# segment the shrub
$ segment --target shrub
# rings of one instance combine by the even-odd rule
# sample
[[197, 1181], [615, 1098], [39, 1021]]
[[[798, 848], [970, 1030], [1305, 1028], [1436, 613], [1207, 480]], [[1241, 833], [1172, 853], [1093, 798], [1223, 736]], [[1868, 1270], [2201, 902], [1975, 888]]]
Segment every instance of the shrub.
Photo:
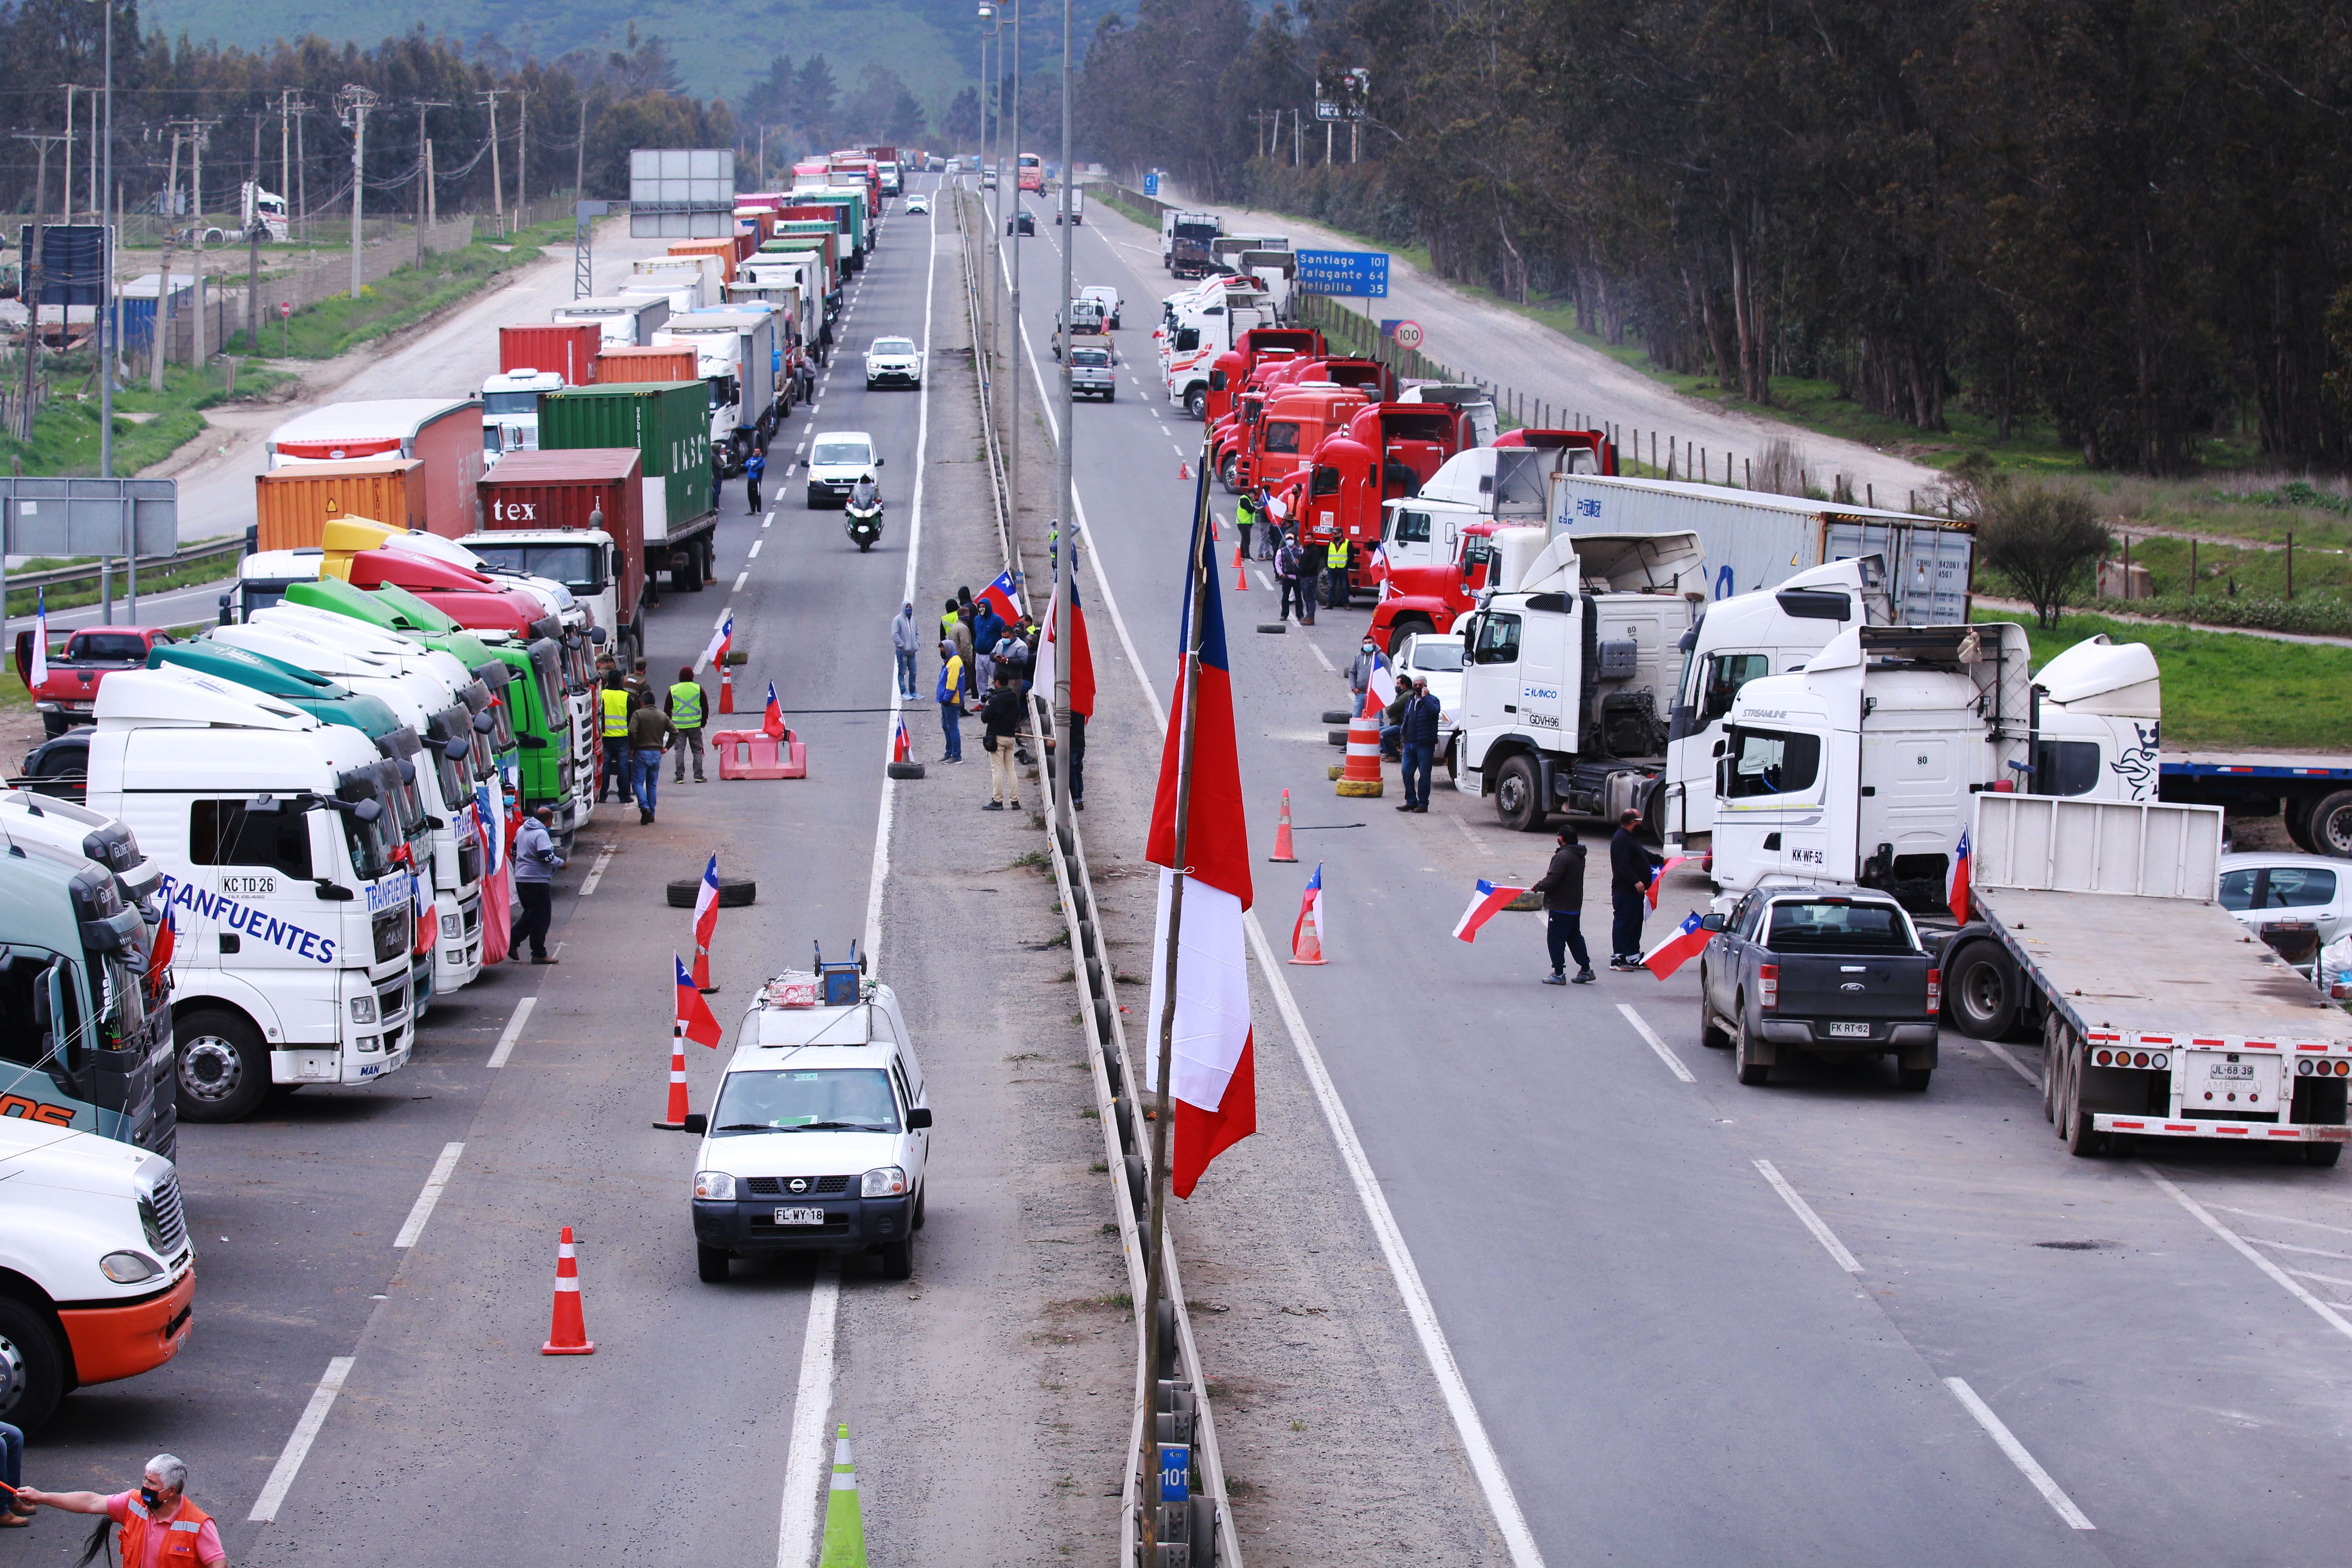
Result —
[[1978, 530], [1978, 560], [2007, 581], [2032, 605], [2039, 626], [2051, 627], [2069, 602], [2081, 599], [2093, 585], [2097, 563], [2111, 547], [2111, 539], [2089, 494], [2074, 488], [2012, 483], [1987, 495]]

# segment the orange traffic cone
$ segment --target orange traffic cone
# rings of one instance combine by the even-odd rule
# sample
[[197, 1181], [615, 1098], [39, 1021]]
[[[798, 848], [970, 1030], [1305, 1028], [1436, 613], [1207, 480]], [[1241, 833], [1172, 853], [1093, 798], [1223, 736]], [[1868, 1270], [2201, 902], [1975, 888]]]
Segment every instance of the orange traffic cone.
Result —
[[1313, 901], [1304, 908], [1295, 928], [1293, 952], [1287, 963], [1298, 965], [1322, 965], [1327, 963], [1320, 942], [1319, 921], [1319, 885], [1309, 895]]
[[730, 714], [735, 712], [733, 686], [730, 670], [722, 664], [718, 711], [723, 714]]
[[1344, 768], [1334, 788], [1339, 796], [1380, 797], [1384, 792], [1379, 726], [1370, 713], [1360, 713], [1350, 720]]
[[1290, 792], [1286, 788], [1283, 792], [1273, 851], [1268, 858], [1270, 861], [1290, 863], [1295, 863], [1297, 858], [1294, 851], [1290, 796]]
[[1244, 564], [1244, 555], [1241, 541], [1237, 534], [1236, 545], [1232, 563], [1238, 568]]
[[594, 1344], [586, 1339], [580, 1297], [574, 1240], [572, 1226], [562, 1226], [559, 1248], [550, 1338], [541, 1348], [541, 1353], [548, 1355], [582, 1355], [593, 1353]]
[[1234, 588], [1235, 592], [1247, 592], [1250, 587], [1246, 567], [1241, 564], [1237, 560], [1235, 563], [1236, 578]]
[[666, 1118], [652, 1124], [656, 1130], [682, 1131], [688, 1110], [688, 1094], [683, 1049], [685, 1024], [680, 1020], [674, 1023], [673, 1049]]
[[1180, 468], [1178, 477], [1180, 480], [1189, 480], [1192, 477], [1189, 472], [1188, 463], [1180, 458]]

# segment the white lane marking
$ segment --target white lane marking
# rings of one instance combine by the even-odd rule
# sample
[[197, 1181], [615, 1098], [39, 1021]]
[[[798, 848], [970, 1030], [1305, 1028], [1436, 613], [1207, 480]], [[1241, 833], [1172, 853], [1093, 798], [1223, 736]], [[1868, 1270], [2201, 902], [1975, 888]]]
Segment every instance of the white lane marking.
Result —
[[1336, 674], [1336, 668], [1317, 644], [1309, 640], [1307, 645], [1317, 660], [1327, 672]]
[[463, 1150], [463, 1142], [451, 1142], [445, 1145], [393, 1245], [395, 1249], [405, 1249], [413, 1247], [421, 1235], [436, 1206]]
[[[1255, 911], [1244, 915], [1245, 929], [1257, 959], [1260, 974], [1267, 982], [1388, 1265], [1513, 1563], [1519, 1568], [1541, 1568], [1543, 1559], [1462, 1373], [1410, 1250]], [[1146, 681], [1146, 692], [1156, 710], [1159, 700]]]
[[1480, 853], [1492, 856], [1496, 852], [1493, 847], [1476, 834], [1463, 818], [1449, 816], [1446, 819], [1453, 823], [1477, 849]]
[[2317, 1257], [2344, 1261], [2352, 1261], [2352, 1253], [2348, 1253], [2297, 1245], [2263, 1237], [2247, 1237], [2246, 1239], [2254, 1245], [2301, 1256]]
[[2021, 1473], [2070, 1527], [2078, 1531], [2092, 1531], [2096, 1528], [1970, 1386], [1961, 1378], [1955, 1376], [1943, 1379], [1947, 1387], [1991, 1437]]
[[[754, 542], [747, 554], [747, 560], [756, 559], [764, 542], [762, 539]], [[763, 524], [763, 528], [767, 525]]]
[[2003, 1046], [1990, 1040], [1979, 1040], [1975, 1043], [1982, 1046], [2006, 1065], [2030, 1086], [2038, 1089], [2042, 1086], [2038, 1073], [2030, 1070]]
[[747, 568], [740, 572], [730, 592], [740, 592], [748, 581], [749, 572]]
[[723, 626], [731, 611], [731, 604], [723, 607], [714, 619], [713, 626], [714, 630]]
[[[763, 531], [772, 527], [774, 520], [772, 513], [762, 522], [761, 527]], [[793, 470], [788, 468], [787, 475]]]
[[2345, 1287], [2352, 1287], [2352, 1279], [2329, 1275], [2297, 1269], [2286, 1271], [2296, 1278], [2315, 1280], [2320, 1282]]
[[1265, 591], [1272, 592], [1276, 591], [1274, 581], [1267, 573], [1261, 569], [1256, 574], [1260, 584]]
[[814, 1554], [819, 1513], [818, 1499], [827, 1481], [831, 1447], [828, 1437], [835, 1355], [835, 1347], [839, 1287], [839, 1260], [829, 1256], [822, 1263], [812, 1289], [796, 1390], [780, 1521], [778, 1568], [807, 1568]]
[[2244, 1209], [2217, 1203], [2207, 1205], [2214, 1210], [2272, 1222], [2302, 1226], [2328, 1231], [2339, 1235], [2352, 1235], [2352, 1228], [2290, 1216]]
[[[794, 453], [796, 457], [804, 452], [808, 444], [807, 439], [803, 438], [794, 448]], [[814, 405], [812, 401], [812, 409]]]
[[536, 994], [525, 996], [520, 999], [510, 1018], [486, 1066], [490, 1070], [501, 1069], [509, 1058], [536, 1004]]
[[2247, 1241], [2221, 1222], [2198, 1201], [2144, 1161], [2138, 1167], [2146, 1176], [2172, 1197], [2211, 1231], [2343, 1335], [2352, 1339], [2352, 1321], [2289, 1277], [2279, 1266], [2258, 1252]]
[[580, 897], [593, 896], [610, 861], [617, 851], [618, 841], [607, 843], [600, 852], [580, 890]]
[[1667, 1067], [1676, 1079], [1686, 1084], [1696, 1083], [1694, 1076], [1675, 1054], [1653, 1029], [1632, 1005], [1620, 1003], [1617, 1008], [1642, 1038]]
[[764, 516], [762, 521], [762, 528], [768, 527], [772, 524], [775, 515], [774, 510], [771, 509]]
[[355, 1362], [355, 1357], [341, 1356], [331, 1359], [326, 1373], [313, 1393], [248, 1516], [248, 1521], [272, 1522]]
[[1752, 1162], [1788, 1205], [1843, 1270], [1857, 1275], [1863, 1272], [1862, 1266], [1801, 1195], [1798, 1194], [1769, 1160], [1758, 1159]]

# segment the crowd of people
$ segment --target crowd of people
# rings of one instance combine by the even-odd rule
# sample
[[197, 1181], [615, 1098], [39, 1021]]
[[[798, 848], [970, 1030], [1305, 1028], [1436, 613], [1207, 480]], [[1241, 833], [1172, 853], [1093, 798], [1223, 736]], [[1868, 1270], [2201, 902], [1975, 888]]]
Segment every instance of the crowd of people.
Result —
[[[992, 791], [982, 810], [1018, 809], [1016, 765], [1034, 760], [1024, 743], [1030, 738], [1027, 722], [1042, 629], [1025, 611], [1008, 619], [991, 599], [974, 597], [968, 587], [943, 601], [936, 639], [939, 666], [931, 699], [939, 709], [944, 746], [942, 763], [962, 763], [962, 720], [976, 716], [981, 720], [982, 746], [991, 760]], [[921, 640], [915, 606], [908, 601], [892, 620], [891, 637], [900, 699], [916, 700], [915, 668]], [[1072, 741], [1072, 804], [1082, 809], [1078, 731], [1074, 723]]]
[[684, 784], [690, 753], [695, 784], [706, 784], [704, 732], [710, 708], [708, 694], [690, 666], [679, 667], [677, 680], [657, 697], [642, 657], [625, 673], [609, 658], [599, 660], [598, 712], [603, 761], [596, 798], [598, 805], [611, 799], [638, 806], [641, 826], [656, 822], [659, 776], [665, 753], [674, 753], [674, 783]]

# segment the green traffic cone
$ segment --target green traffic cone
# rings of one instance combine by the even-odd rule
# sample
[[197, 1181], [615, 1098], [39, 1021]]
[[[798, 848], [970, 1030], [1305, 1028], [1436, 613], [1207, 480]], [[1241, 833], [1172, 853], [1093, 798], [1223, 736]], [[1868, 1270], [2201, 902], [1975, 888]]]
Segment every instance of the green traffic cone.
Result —
[[860, 1503], [846, 1423], [838, 1426], [835, 1459], [827, 1504], [820, 1568], [867, 1568]]

